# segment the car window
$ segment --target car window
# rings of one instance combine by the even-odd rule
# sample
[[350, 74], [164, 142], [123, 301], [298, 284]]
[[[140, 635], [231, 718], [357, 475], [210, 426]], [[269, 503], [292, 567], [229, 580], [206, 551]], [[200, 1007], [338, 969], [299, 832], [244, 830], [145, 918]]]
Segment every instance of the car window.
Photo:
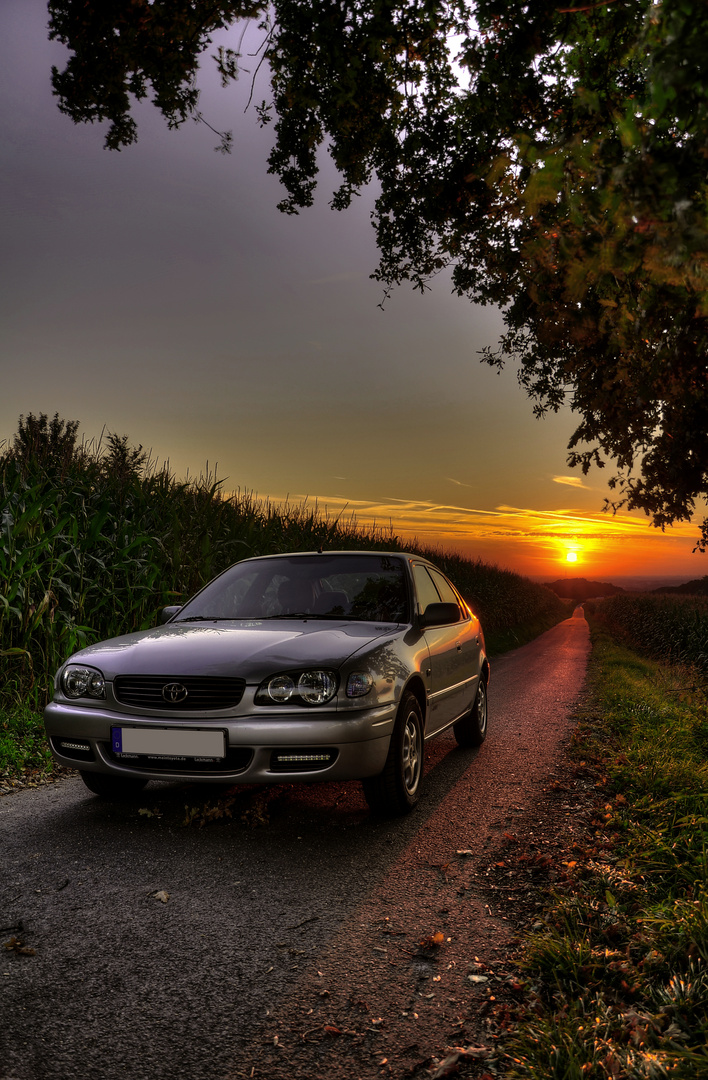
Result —
[[440, 598], [426, 567], [420, 564], [413, 564], [413, 570], [420, 613], [423, 614], [427, 607], [431, 603], [440, 603]]
[[234, 566], [214, 581], [183, 608], [178, 620], [247, 618], [252, 619], [305, 616], [373, 621], [410, 622], [405, 569], [402, 559], [384, 555], [323, 554], [290, 556], [274, 559], [251, 560]]
[[[251, 591], [258, 586], [258, 572], [255, 568], [251, 572], [238, 576], [227, 577], [223, 575], [204, 589], [198, 598], [200, 602], [192, 611], [193, 601], [190, 606], [188, 617], [214, 618], [223, 617], [235, 617]], [[180, 614], [180, 620], [187, 614], [185, 606]]]
[[444, 577], [442, 573], [433, 568], [429, 568], [429, 572], [434, 582], [441, 599], [443, 602], [456, 603], [460, 608], [463, 619], [467, 617], [467, 611], [461, 602], [461, 598], [450, 582]]

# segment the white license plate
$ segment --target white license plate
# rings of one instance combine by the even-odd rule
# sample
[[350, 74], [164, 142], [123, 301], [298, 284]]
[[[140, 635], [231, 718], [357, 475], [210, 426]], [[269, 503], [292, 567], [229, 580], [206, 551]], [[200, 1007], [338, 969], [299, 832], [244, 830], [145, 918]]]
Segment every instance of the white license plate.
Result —
[[117, 754], [145, 755], [166, 757], [225, 758], [225, 734], [223, 730], [144, 727], [112, 727], [111, 732], [112, 751]]

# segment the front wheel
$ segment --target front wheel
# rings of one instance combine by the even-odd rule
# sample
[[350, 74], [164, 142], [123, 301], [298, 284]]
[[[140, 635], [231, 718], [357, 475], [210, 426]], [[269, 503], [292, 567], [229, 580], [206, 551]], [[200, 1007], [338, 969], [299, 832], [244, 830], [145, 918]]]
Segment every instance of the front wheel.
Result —
[[117, 776], [110, 774], [87, 771], [80, 771], [81, 778], [88, 789], [94, 794], [108, 800], [120, 801], [127, 800], [140, 794], [148, 782], [139, 778]]
[[483, 677], [480, 678], [474, 703], [470, 711], [453, 725], [453, 731], [458, 745], [462, 747], [472, 747], [481, 745], [485, 739], [487, 731], [487, 689]]
[[387, 816], [399, 816], [410, 812], [419, 799], [423, 768], [423, 722], [419, 703], [414, 694], [409, 692], [404, 695], [399, 708], [385, 765], [381, 775], [363, 780], [364, 795], [369, 806], [374, 812]]

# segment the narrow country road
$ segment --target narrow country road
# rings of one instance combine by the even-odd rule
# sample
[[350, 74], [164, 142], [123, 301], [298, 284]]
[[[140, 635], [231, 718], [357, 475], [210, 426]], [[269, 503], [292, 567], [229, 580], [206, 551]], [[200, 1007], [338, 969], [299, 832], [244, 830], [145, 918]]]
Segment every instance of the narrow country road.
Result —
[[[476, 958], [487, 966], [503, 956], [511, 936], [502, 909], [487, 904], [474, 884], [502, 835], [512, 833], [517, 816], [533, 814], [540, 792], [563, 766], [563, 747], [573, 726], [569, 718], [581, 692], [589, 649], [588, 627], [581, 610], [530, 644], [492, 663], [489, 736], [479, 750], [459, 750], [450, 734], [427, 744], [425, 795], [409, 818], [384, 823], [369, 816], [357, 784], [239, 790], [226, 808], [232, 816], [197, 824], [223, 794], [221, 789], [152, 783], [135, 805], [108, 805], [89, 795], [77, 778], [0, 799], [0, 943], [23, 943], [0, 951], [0, 1077], [4, 1080], [238, 1080], [242, 1078], [407, 1076], [436, 1049], [470, 1035], [475, 989], [468, 977]], [[443, 935], [442, 945], [420, 946], [435, 934]]]

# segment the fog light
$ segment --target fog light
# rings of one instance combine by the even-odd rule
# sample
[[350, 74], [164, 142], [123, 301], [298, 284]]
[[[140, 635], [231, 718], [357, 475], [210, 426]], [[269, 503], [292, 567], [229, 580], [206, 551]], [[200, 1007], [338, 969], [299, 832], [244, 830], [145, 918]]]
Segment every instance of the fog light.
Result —
[[275, 755], [275, 760], [279, 763], [305, 763], [328, 762], [330, 759], [330, 753], [322, 754], [279, 754]]
[[62, 749], [68, 749], [82, 751], [90, 751], [91, 747], [88, 743], [70, 742], [62, 740], [59, 744]]

